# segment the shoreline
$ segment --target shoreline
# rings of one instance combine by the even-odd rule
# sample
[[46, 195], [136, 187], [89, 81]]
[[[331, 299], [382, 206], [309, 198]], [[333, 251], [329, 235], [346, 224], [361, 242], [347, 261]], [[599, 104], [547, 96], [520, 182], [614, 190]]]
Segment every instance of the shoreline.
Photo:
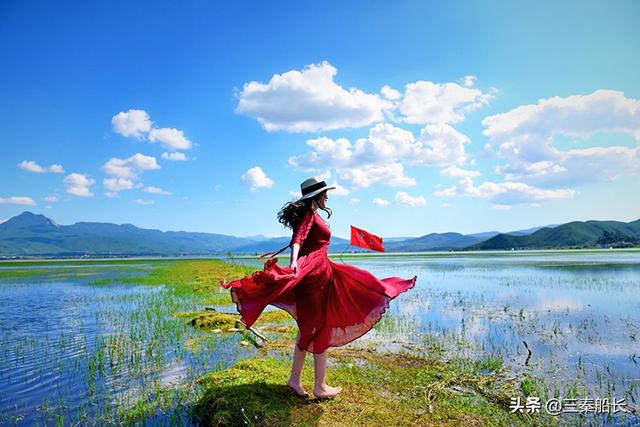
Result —
[[[348, 253], [332, 252], [328, 253], [329, 258], [399, 257], [423, 257], [427, 258], [438, 257], [471, 257], [494, 256], [516, 256], [539, 255], [568, 254], [587, 254], [640, 253], [640, 248], [617, 248], [611, 249], [593, 248], [591, 249], [543, 249], [509, 250], [461, 251], [436, 251], [414, 252], [386, 252], [380, 253], [368, 252]], [[100, 257], [54, 258], [44, 257], [22, 258], [0, 258], [0, 266], [13, 264], [24, 265], [31, 263], [45, 264], [50, 263], [79, 262], [86, 263], [94, 262], [101, 263], [115, 263], [147, 261], [206, 260], [214, 260], [231, 261], [235, 259], [258, 259], [258, 255], [229, 255], [178, 256], [143, 256], [121, 257]], [[285, 256], [280, 256], [276, 258], [285, 258]]]

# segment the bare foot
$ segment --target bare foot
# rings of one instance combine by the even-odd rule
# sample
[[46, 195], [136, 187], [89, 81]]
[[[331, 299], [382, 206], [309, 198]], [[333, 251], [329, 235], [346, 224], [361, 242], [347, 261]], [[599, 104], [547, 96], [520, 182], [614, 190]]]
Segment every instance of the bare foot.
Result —
[[308, 397], [309, 393], [305, 391], [301, 383], [297, 383], [290, 380], [289, 380], [287, 384], [287, 386], [293, 390], [298, 396], [304, 397]]
[[317, 398], [328, 398], [333, 397], [338, 394], [342, 391], [342, 387], [334, 387], [326, 385], [319, 387], [314, 387], [314, 396]]

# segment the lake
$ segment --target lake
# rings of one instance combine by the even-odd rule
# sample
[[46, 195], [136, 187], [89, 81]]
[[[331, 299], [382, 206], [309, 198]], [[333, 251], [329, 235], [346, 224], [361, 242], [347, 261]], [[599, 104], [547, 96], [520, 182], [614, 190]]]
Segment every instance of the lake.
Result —
[[[530, 375], [544, 379], [543, 387], [550, 395], [625, 398], [628, 404], [638, 407], [640, 373], [640, 251], [562, 251], [365, 256], [332, 257], [334, 262], [345, 262], [368, 270], [379, 277], [398, 276], [406, 278], [418, 275], [417, 286], [393, 300], [384, 319], [370, 332], [350, 346], [373, 346], [390, 352], [409, 348], [418, 353], [439, 352], [445, 355], [501, 359], [518, 376]], [[178, 409], [170, 414], [150, 413], [147, 422], [189, 422], [180, 405], [188, 406], [190, 393], [197, 393], [195, 379], [209, 371], [226, 368], [239, 359], [257, 354], [254, 348], [240, 345], [241, 334], [210, 334], [191, 327], [182, 319], [171, 316], [174, 312], [203, 310], [202, 301], [162, 286], [123, 283], [127, 277], [144, 275], [153, 267], [143, 260], [125, 265], [76, 264], [67, 271], [58, 265], [26, 266], [21, 270], [38, 269], [36, 275], [15, 276], [16, 266], [0, 266], [0, 423], [24, 425], [79, 422], [86, 419], [113, 422], [144, 412], [145, 402], [161, 398], [173, 401]], [[231, 262], [260, 268], [262, 262], [253, 258], [234, 258]]]

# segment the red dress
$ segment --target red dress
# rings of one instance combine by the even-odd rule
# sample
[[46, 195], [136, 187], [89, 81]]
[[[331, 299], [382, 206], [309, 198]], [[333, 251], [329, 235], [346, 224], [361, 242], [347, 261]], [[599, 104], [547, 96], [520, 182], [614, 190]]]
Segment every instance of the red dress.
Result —
[[263, 270], [229, 283], [220, 283], [223, 288], [231, 288], [231, 297], [248, 328], [252, 326], [267, 305], [273, 305], [289, 312], [298, 324], [300, 335], [297, 345], [300, 350], [320, 354], [328, 348], [344, 345], [367, 333], [381, 317], [394, 297], [414, 286], [417, 276], [410, 279], [395, 277], [379, 279], [367, 271], [351, 265], [331, 262], [327, 255], [331, 232], [321, 217], [310, 209], [295, 228], [289, 247], [298, 242], [301, 246], [298, 257], [298, 271], [295, 275], [290, 267], [277, 265], [278, 258], [270, 258], [265, 262]]

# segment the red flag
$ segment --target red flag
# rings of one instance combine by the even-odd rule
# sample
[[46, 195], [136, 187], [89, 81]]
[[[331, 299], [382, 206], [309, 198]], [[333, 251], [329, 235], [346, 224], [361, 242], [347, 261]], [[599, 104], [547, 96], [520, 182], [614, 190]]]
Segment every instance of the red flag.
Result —
[[364, 230], [351, 226], [351, 245], [358, 246], [367, 249], [384, 252], [384, 248], [382, 242], [382, 238], [376, 235], [370, 233]]

